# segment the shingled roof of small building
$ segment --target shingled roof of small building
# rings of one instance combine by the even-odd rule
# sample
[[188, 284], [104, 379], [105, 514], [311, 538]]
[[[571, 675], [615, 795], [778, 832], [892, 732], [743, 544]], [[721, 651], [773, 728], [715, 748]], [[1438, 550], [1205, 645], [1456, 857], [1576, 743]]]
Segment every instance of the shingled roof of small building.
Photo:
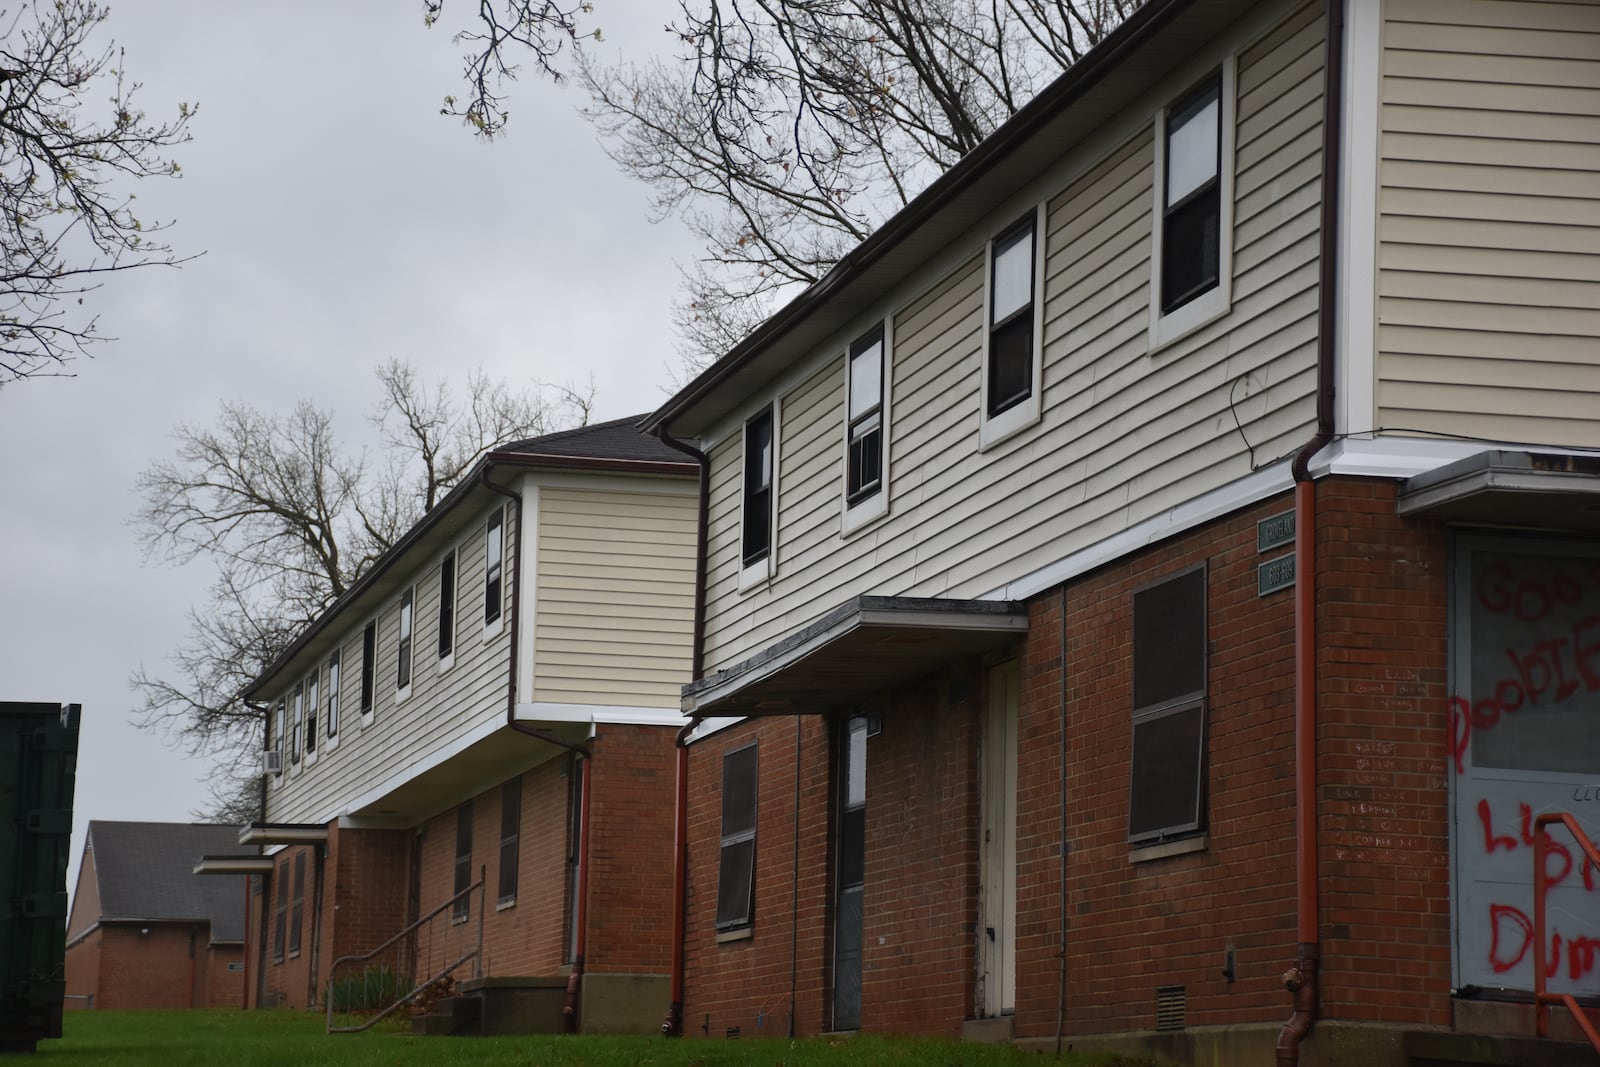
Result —
[[256, 851], [239, 846], [237, 825], [106, 821], [91, 820], [88, 827], [87, 848], [92, 851], [100, 903], [99, 922], [173, 921], [190, 922], [209, 921], [212, 942], [243, 942], [245, 931], [244, 894], [236, 878], [192, 873], [196, 863], [202, 855], [257, 855]]
[[504, 445], [495, 451], [541, 455], [655, 462], [688, 463], [689, 459], [684, 453], [661, 443], [657, 438], [642, 434], [637, 427], [645, 415], [636, 415], [628, 417], [557, 432]]

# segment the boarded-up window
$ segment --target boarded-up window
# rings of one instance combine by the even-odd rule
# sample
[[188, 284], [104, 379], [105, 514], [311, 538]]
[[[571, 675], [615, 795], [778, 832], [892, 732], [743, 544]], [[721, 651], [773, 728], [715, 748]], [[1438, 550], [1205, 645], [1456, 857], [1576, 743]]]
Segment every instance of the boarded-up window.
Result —
[[716, 925], [721, 930], [749, 925], [752, 918], [754, 861], [757, 807], [757, 746], [751, 745], [725, 755], [722, 781], [721, 838], [719, 884]]
[[452, 918], [457, 921], [464, 921], [470, 916], [470, 895], [465, 892], [471, 884], [472, 850], [472, 803], [469, 799], [458, 808], [458, 818], [454, 876], [454, 891], [457, 896], [452, 908]]
[[522, 792], [522, 780], [520, 774], [504, 784], [502, 788], [502, 814], [499, 859], [498, 890], [498, 900], [502, 905], [514, 902], [517, 896]]
[[1202, 565], [1135, 592], [1133, 599], [1133, 747], [1130, 798], [1129, 838], [1134, 841], [1180, 836], [1203, 828], [1205, 810], [1206, 569]]
[[297, 955], [301, 948], [304, 913], [305, 863], [305, 853], [296, 854], [293, 865], [294, 875], [293, 893], [289, 917], [288, 950], [291, 955]]

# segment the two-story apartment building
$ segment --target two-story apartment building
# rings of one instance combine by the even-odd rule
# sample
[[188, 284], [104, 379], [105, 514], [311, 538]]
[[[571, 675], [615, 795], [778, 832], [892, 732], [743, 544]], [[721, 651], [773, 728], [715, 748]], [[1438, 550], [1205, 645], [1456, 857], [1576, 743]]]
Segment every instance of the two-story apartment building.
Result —
[[1534, 816], [1571, 811], [1594, 837], [1600, 822], [1600, 4], [1523, 0], [1148, 0], [1117, 31], [808, 290], [648, 417], [645, 428], [704, 454], [703, 586], [680, 786], [682, 942], [672, 1022], [691, 1034], [887, 1029], [1009, 1037], [1039, 1047], [1119, 1042], [1205, 1062], [1401, 1062], [1421, 1031], [1532, 1031], [1536, 958], [1559, 993], [1600, 995], [1600, 904], [1593, 869], [1563, 828], [1547, 861], [1549, 926], [1535, 935]]
[[361, 983], [385, 967], [411, 988], [475, 949], [482, 928], [476, 971], [500, 982], [519, 977], [559, 999], [577, 969], [570, 1002], [588, 1031], [656, 1025], [632, 1004], [666, 982], [670, 950], [669, 900], [674, 736], [681, 723], [677, 694], [689, 667], [698, 468], [689, 458], [635, 432], [637, 417], [526, 440], [494, 450], [256, 680], [248, 695], [268, 712], [262, 821], [243, 830], [239, 841], [270, 848], [251, 899], [249, 1003], [323, 1006], [335, 960], [371, 951], [415, 921], [424, 924], [377, 958], [331, 978]]

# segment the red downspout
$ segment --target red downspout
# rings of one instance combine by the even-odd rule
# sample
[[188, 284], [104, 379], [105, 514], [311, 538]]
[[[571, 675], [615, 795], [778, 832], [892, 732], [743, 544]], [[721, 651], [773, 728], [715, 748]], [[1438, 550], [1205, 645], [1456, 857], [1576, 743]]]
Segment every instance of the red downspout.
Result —
[[[683, 1034], [685, 954], [686, 879], [687, 873], [688, 736], [700, 721], [695, 717], [678, 732], [676, 743], [676, 791], [674, 831], [673, 920], [670, 1002], [661, 1030], [666, 1037], [677, 1037]], [[694, 615], [691, 657], [691, 679], [698, 679], [703, 675], [708, 551], [707, 532], [709, 504], [709, 457], [703, 452], [668, 435], [666, 427], [657, 428], [657, 437], [662, 443], [695, 459], [700, 468], [698, 509]]]
[[251, 893], [252, 875], [245, 875], [243, 879], [245, 900], [244, 945], [243, 951], [244, 969], [241, 997], [241, 1010], [249, 1010], [250, 977], [249, 969], [251, 944], [250, 929]]
[[1320, 957], [1316, 756], [1318, 710], [1316, 656], [1316, 488], [1309, 469], [1313, 456], [1334, 439], [1334, 362], [1336, 350], [1338, 257], [1343, 83], [1344, 1], [1327, 0], [1320, 223], [1316, 433], [1296, 455], [1292, 467], [1295, 486], [1295, 603], [1294, 607], [1295, 703], [1296, 963], [1284, 974], [1284, 984], [1293, 997], [1293, 1012], [1277, 1036], [1276, 1055], [1278, 1067], [1296, 1067], [1302, 1041], [1308, 1036], [1319, 1013], [1319, 969]]
[[579, 794], [579, 839], [577, 882], [575, 890], [577, 898], [574, 911], [575, 939], [574, 964], [567, 984], [563, 1012], [567, 1033], [576, 1033], [578, 1026], [578, 995], [585, 964], [586, 939], [587, 900], [591, 774], [586, 760], [574, 762], [582, 775]]

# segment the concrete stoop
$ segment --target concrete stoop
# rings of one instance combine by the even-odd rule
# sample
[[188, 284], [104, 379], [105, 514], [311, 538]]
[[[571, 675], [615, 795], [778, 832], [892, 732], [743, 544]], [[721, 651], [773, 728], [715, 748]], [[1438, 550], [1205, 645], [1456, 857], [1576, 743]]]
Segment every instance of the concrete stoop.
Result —
[[1011, 1044], [1015, 1037], [1014, 1016], [1006, 1016], [965, 1020], [962, 1025], [962, 1041], [989, 1044]]
[[1455, 1031], [1415, 1031], [1407, 1034], [1405, 1044], [1409, 1067], [1593, 1067], [1600, 1062], [1600, 1055], [1588, 1043], [1518, 1036], [1467, 1033]]
[[480, 1033], [483, 1003], [479, 997], [474, 995], [458, 995], [443, 998], [436, 1002], [428, 1014], [415, 1017], [412, 1025], [413, 1033], [426, 1036], [451, 1036]]

